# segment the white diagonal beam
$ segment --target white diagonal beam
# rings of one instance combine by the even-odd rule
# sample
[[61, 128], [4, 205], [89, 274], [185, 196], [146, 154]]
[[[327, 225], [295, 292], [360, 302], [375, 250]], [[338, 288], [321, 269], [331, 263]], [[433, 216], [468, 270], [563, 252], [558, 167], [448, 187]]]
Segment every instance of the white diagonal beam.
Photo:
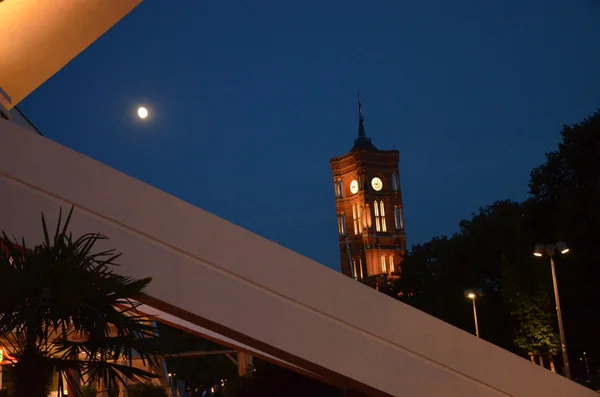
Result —
[[480, 397], [548, 395], [570, 397], [594, 396], [593, 392], [467, 333], [375, 291], [313, 261], [84, 156], [0, 119], [0, 227], [31, 242], [42, 241], [39, 212], [44, 211], [50, 223], [55, 222], [59, 205], [66, 209], [73, 203], [77, 206], [71, 227], [73, 233], [102, 232], [112, 238], [103, 246], [123, 252], [121, 272], [132, 277], [154, 277], [143, 303], [329, 379], [339, 381], [374, 396], [476, 396]]

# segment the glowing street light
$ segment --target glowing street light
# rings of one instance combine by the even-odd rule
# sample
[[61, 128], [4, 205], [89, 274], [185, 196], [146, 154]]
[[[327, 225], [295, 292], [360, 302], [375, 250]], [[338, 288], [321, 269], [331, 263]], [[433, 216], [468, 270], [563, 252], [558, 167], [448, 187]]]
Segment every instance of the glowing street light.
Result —
[[554, 256], [556, 252], [563, 254], [567, 254], [570, 250], [564, 241], [560, 241], [555, 244], [557, 245], [549, 244], [537, 244], [534, 249], [534, 256], [539, 257], [546, 255], [549, 257], [550, 261], [553, 283], [554, 292], [559, 329], [562, 354], [564, 363], [565, 375], [566, 378], [571, 379], [570, 368], [568, 357], [561, 310], [558, 289], [555, 269]]
[[[590, 382], [590, 374], [587, 357], [586, 352], [583, 352], [583, 358], [582, 362], [584, 359], [585, 364], [587, 377], [587, 381]], [[581, 361], [581, 358], [580, 359]]]
[[476, 293], [472, 291], [468, 291], [466, 294], [467, 298], [468, 298], [472, 300], [474, 317], [476, 335], [479, 339], [480, 336], [479, 333], [478, 322], [476, 304], [476, 297], [477, 297]]

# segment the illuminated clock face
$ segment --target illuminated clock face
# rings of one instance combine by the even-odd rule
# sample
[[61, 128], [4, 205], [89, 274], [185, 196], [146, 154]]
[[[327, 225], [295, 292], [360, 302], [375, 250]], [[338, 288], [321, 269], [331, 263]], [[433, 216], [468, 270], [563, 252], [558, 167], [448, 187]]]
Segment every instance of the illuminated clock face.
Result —
[[371, 184], [374, 190], [377, 191], [381, 191], [383, 187], [383, 184], [380, 178], [376, 177], [372, 179]]
[[358, 192], [358, 188], [359, 188], [357, 180], [352, 180], [351, 184], [350, 185], [350, 191], [352, 194], [356, 194]]

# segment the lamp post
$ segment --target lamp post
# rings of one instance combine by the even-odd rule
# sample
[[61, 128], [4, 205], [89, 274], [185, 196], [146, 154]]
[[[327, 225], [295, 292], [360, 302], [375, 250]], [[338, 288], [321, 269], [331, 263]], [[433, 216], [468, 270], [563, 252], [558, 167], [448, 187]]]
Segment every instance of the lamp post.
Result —
[[471, 291], [466, 293], [467, 298], [472, 299], [474, 318], [476, 336], [479, 338], [480, 337], [479, 333], [478, 322], [476, 304], [476, 294]]
[[587, 381], [590, 382], [590, 373], [588, 363], [586, 352], [583, 352], [583, 356], [586, 370], [587, 377]]
[[556, 307], [557, 317], [559, 329], [562, 353], [566, 378], [571, 379], [570, 368], [567, 351], [566, 342], [563, 324], [556, 276], [554, 259], [554, 255], [557, 251], [563, 255], [570, 251], [565, 242], [560, 241], [555, 244], [557, 245], [549, 244], [536, 244], [534, 251], [534, 256], [541, 257], [545, 254], [549, 257], [552, 275], [554, 292]]
[[175, 378], [176, 374], [174, 373], [168, 373], [168, 379], [171, 390], [171, 396], [176, 396], [177, 389], [176, 384], [176, 380]]

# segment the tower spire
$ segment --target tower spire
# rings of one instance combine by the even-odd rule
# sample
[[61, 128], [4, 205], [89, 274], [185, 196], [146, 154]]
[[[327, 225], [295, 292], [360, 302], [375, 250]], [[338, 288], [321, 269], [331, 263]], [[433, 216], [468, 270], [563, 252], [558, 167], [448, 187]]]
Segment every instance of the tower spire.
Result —
[[359, 123], [358, 138], [361, 139], [365, 139], [366, 137], [366, 133], [364, 127], [364, 117], [362, 108], [362, 104], [359, 91], [357, 91], [358, 108], [359, 116]]
[[357, 91], [358, 110], [359, 116], [358, 137], [354, 141], [354, 145], [352, 150], [360, 149], [373, 150], [377, 150], [375, 146], [371, 143], [371, 139], [367, 137], [364, 126], [364, 117], [362, 108], [362, 104], [359, 91]]

